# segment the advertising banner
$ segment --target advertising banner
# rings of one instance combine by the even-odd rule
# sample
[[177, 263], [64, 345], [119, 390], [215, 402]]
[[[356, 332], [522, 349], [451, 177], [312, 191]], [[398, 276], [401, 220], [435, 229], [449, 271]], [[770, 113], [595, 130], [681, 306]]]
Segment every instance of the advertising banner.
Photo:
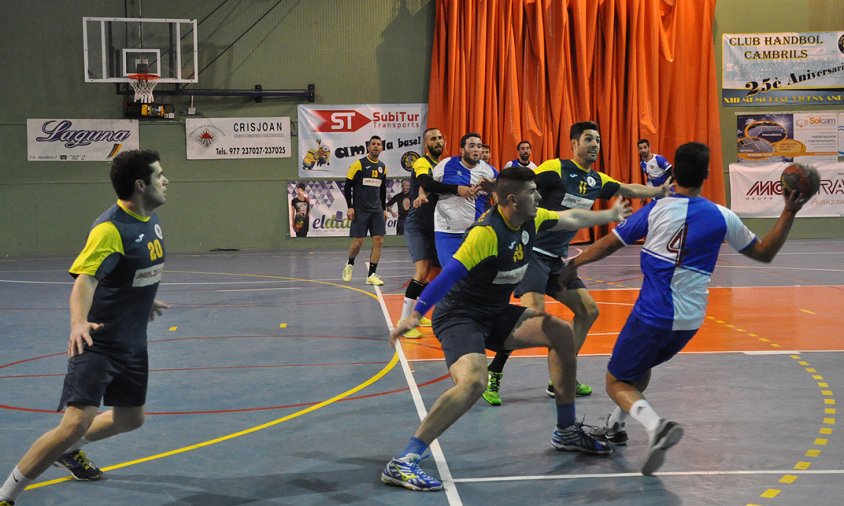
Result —
[[722, 104], [727, 106], [816, 105], [844, 104], [844, 31], [832, 32], [802, 32], [722, 34]]
[[[289, 181], [287, 185], [287, 194], [289, 221], [289, 232], [291, 237], [310, 237], [349, 236], [350, 222], [347, 218], [347, 207], [343, 192], [345, 181], [307, 181]], [[387, 179], [387, 206], [386, 235], [403, 235], [405, 218], [411, 206], [409, 177], [405, 179]]]
[[29, 161], [109, 161], [120, 152], [139, 148], [139, 129], [137, 120], [113, 119], [27, 119], [27, 153]]
[[758, 161], [795, 161], [801, 163], [811, 163], [824, 160], [836, 162], [839, 152], [844, 152], [844, 146], [840, 138], [841, 126], [839, 122], [844, 116], [835, 112], [810, 112], [779, 113], [763, 114], [737, 114], [737, 151], [739, 160]]
[[291, 130], [289, 117], [252, 117], [248, 118], [185, 118], [187, 159], [242, 159], [265, 158], [286, 158], [292, 156], [290, 134]]
[[[732, 163], [729, 167], [731, 198], [730, 208], [741, 217], [764, 218], [774, 218], [779, 217], [784, 206], [780, 176], [787, 163], [777, 162], [748, 164], [742, 163]], [[810, 164], [819, 171], [821, 183], [819, 192], [807, 202], [797, 216], [802, 217], [837, 217], [844, 216], [844, 163], [828, 161], [822, 161]]]
[[378, 159], [386, 164], [389, 176], [399, 176], [410, 170], [412, 164], [424, 151], [422, 136], [427, 124], [427, 104], [380, 104], [376, 105], [298, 105], [298, 142], [299, 176], [303, 178], [345, 178], [350, 164], [367, 155], [366, 142], [375, 134], [384, 140], [384, 150]]

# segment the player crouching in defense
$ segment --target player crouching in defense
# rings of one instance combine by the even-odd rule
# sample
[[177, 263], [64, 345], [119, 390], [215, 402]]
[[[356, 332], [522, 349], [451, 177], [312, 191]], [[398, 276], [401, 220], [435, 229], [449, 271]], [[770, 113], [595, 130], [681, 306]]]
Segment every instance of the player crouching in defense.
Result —
[[602, 211], [572, 210], [553, 212], [537, 207], [539, 197], [534, 180], [536, 176], [532, 170], [522, 167], [512, 167], [502, 171], [494, 188], [498, 203], [469, 228], [462, 244], [439, 276], [425, 288], [410, 316], [401, 320], [390, 336], [391, 346], [401, 334], [418, 325], [418, 321], [434, 304], [433, 329], [443, 348], [448, 368], [455, 385], [438, 398], [411, 438], [405, 450], [389, 462], [380, 477], [384, 483], [422, 491], [442, 490], [442, 484], [421, 470], [418, 462], [430, 444], [465, 413], [481, 396], [488, 382], [485, 349], [497, 351], [541, 346], [549, 348], [548, 367], [555, 391], [557, 422], [550, 442], [555, 449], [604, 455], [612, 453], [612, 446], [589, 435], [575, 419], [576, 356], [572, 328], [567, 322], [545, 313], [510, 304], [511, 294], [524, 275], [531, 255], [534, 238], [539, 230], [572, 230], [622, 220], [631, 213], [629, 203], [619, 199], [611, 209]]

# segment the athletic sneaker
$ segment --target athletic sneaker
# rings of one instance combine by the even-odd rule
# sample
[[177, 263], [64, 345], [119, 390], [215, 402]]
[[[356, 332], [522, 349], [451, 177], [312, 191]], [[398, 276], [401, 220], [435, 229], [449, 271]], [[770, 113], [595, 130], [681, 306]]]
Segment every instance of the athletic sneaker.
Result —
[[354, 266], [349, 264], [346, 264], [343, 269], [342, 274], [342, 279], [347, 282], [352, 280]]
[[418, 339], [422, 337], [423, 335], [420, 331], [415, 328], [413, 328], [400, 335], [405, 338], [414, 339]]
[[369, 276], [368, 276], [366, 280], [366, 284], [368, 285], [381, 286], [385, 283], [383, 281], [377, 274], [373, 274]]
[[95, 481], [101, 479], [103, 475], [102, 471], [90, 460], [84, 452], [80, 450], [66, 453], [61, 456], [53, 465], [57, 467], [64, 467], [71, 473], [74, 479], [81, 481]]
[[409, 454], [401, 458], [394, 458], [389, 462], [384, 470], [381, 474], [381, 481], [386, 484], [403, 487], [415, 491], [438, 491], [442, 489], [442, 483], [428, 475], [422, 470], [418, 463], [420, 459], [419, 455], [413, 454]]
[[608, 413], [601, 418], [601, 425], [591, 432], [591, 434], [600, 440], [605, 441], [617, 446], [627, 445], [628, 437], [626, 430], [626, 424], [624, 421], [620, 422], [616, 422], [610, 426], [608, 422], [612, 413]]
[[640, 467], [640, 471], [643, 475], [647, 476], [651, 475], [661, 467], [664, 462], [666, 451], [679, 442], [683, 434], [683, 429], [679, 423], [665, 419], [661, 419], [654, 437], [642, 462]]
[[568, 427], [564, 428], [555, 427], [552, 437], [551, 445], [558, 450], [565, 451], [576, 451], [593, 454], [606, 455], [613, 453], [612, 447], [606, 442], [600, 441], [585, 431], [582, 423], [576, 423]]
[[3, 499], [1, 500], [0, 501], [0, 506], [14, 506], [15, 504], [15, 502], [10, 500]]
[[[576, 396], [588, 396], [592, 394], [592, 388], [588, 385], [581, 383], [577, 380], [575, 392]], [[553, 382], [549, 381], [549, 383], [545, 391], [548, 396], [553, 398], [555, 397], [555, 393], [553, 389]]]
[[420, 318], [419, 322], [419, 326], [424, 327], [431, 327], [432, 323], [430, 319], [424, 316]]
[[500, 387], [500, 382], [503, 376], [503, 373], [490, 371], [488, 373], [488, 385], [486, 390], [481, 397], [492, 406], [497, 406], [501, 405], [501, 398], [499, 393]]

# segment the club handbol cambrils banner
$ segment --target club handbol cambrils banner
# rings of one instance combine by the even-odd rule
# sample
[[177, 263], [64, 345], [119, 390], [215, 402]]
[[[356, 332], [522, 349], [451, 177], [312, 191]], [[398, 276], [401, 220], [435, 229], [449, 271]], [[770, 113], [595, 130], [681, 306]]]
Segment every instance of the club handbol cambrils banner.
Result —
[[722, 37], [722, 102], [724, 106], [821, 105], [844, 104], [844, 31], [830, 32], [733, 33], [725, 33]]
[[186, 151], [188, 159], [243, 159], [266, 158], [286, 158], [291, 157], [290, 117], [251, 117], [247, 118], [185, 118], [186, 136]]
[[29, 161], [109, 161], [120, 152], [139, 148], [139, 129], [137, 120], [113, 119], [27, 119], [27, 155]]
[[[287, 195], [290, 237], [310, 237], [349, 236], [350, 222], [347, 217], [347, 207], [343, 191], [345, 181], [324, 181], [304, 180], [302, 181], [289, 181], [287, 187]], [[409, 179], [387, 179], [387, 206], [386, 235], [403, 235], [405, 220], [411, 205]]]
[[832, 111], [814, 111], [808, 112], [754, 114], [737, 114], [737, 150], [739, 161], [771, 161], [809, 163], [821, 161], [837, 161], [839, 156], [844, 156], [844, 114]]
[[303, 178], [345, 178], [350, 165], [367, 154], [366, 143], [374, 134], [384, 139], [384, 149], [379, 158], [387, 167], [389, 175], [397, 176], [409, 170], [413, 163], [424, 151], [422, 136], [427, 124], [427, 104], [379, 104], [375, 105], [298, 105], [298, 142], [299, 176]]
[[[789, 164], [782, 162], [772, 162], [768, 163], [734, 163], [729, 165], [731, 199], [730, 208], [741, 217], [762, 218], [772, 218], [779, 217], [784, 206], [780, 176], [783, 170]], [[820, 189], [803, 207], [797, 217], [837, 217], [844, 216], [844, 163], [829, 161], [820, 161], [809, 164], [818, 170], [821, 182]]]

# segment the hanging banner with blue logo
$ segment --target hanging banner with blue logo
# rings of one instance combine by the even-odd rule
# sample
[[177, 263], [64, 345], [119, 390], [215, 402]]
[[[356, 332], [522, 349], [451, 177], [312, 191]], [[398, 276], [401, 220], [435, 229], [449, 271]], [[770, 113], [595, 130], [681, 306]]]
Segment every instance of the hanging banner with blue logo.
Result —
[[808, 163], [825, 160], [835, 161], [844, 154], [844, 137], [838, 134], [844, 131], [844, 116], [834, 111], [808, 111], [804, 112], [791, 112], [756, 114], [737, 113], [737, 152], [739, 161], [774, 161]]
[[139, 149], [139, 129], [137, 120], [115, 119], [78, 119], [56, 118], [54, 119], [27, 119], [26, 125], [27, 133], [27, 160], [32, 161], [109, 161], [122, 151]]
[[722, 34], [722, 105], [727, 106], [816, 105], [844, 104], [844, 31], [832, 32], [799, 32]]

